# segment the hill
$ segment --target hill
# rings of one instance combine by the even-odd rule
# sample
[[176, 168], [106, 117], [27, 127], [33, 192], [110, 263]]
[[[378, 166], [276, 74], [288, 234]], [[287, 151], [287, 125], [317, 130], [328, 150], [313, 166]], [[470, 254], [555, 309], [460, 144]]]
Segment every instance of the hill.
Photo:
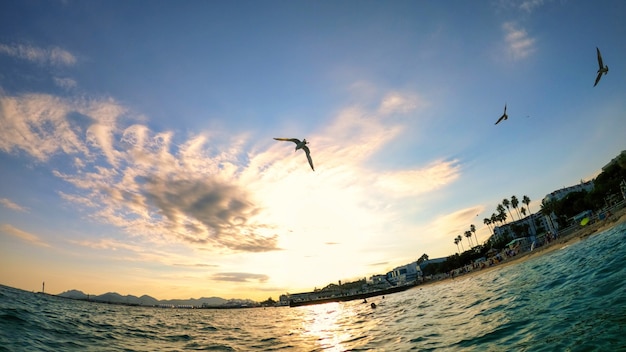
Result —
[[246, 304], [246, 305], [255, 304], [252, 301], [240, 302], [240, 300], [228, 300], [218, 297], [209, 297], [182, 299], [159, 300], [148, 295], [143, 295], [139, 297], [132, 295], [121, 295], [115, 292], [110, 292], [99, 295], [88, 295], [79, 290], [72, 289], [57, 295], [66, 298], [82, 300], [88, 300], [98, 302], [135, 305], [150, 306], [156, 306], [160, 305], [169, 306], [220, 307], [225, 306], [232, 306]]

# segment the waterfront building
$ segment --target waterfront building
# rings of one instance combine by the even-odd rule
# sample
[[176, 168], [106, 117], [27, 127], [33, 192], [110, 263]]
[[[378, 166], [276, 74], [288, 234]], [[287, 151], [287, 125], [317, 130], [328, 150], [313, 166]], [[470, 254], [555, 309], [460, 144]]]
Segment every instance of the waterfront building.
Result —
[[494, 232], [488, 241], [496, 241], [501, 239], [508, 235], [509, 236], [514, 239], [519, 238], [528, 237], [531, 243], [548, 232], [556, 233], [558, 227], [555, 217], [551, 223], [549, 218], [540, 212], [536, 212], [521, 219], [499, 226], [494, 226]]
[[373, 275], [367, 280], [367, 284], [370, 285], [378, 285], [387, 283], [387, 275]]
[[541, 204], [546, 204], [552, 201], [556, 201], [562, 199], [570, 193], [584, 191], [589, 192], [594, 189], [594, 184], [593, 180], [591, 180], [586, 182], [582, 182], [579, 184], [572, 186], [563, 188], [552, 192], [544, 197]]
[[401, 266], [395, 268], [386, 275], [388, 281], [394, 286], [403, 285], [414, 282], [422, 277], [422, 273], [420, 267], [416, 261], [411, 263]]

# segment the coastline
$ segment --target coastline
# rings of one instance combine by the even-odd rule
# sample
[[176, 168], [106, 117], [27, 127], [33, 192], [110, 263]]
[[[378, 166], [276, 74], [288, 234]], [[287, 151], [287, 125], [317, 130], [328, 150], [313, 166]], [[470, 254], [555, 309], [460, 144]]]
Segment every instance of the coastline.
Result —
[[509, 258], [497, 264], [481, 269], [460, 274], [454, 277], [450, 277], [438, 280], [427, 281], [416, 286], [417, 287], [422, 287], [426, 285], [432, 285], [445, 282], [452, 280], [467, 278], [496, 270], [509, 266], [522, 263], [530, 259], [547, 254], [571, 244], [577, 243], [590, 237], [626, 222], [626, 207], [617, 211], [610, 217], [587, 226], [580, 228], [565, 236], [561, 237], [550, 243], [542, 246], [532, 251], [528, 251]]

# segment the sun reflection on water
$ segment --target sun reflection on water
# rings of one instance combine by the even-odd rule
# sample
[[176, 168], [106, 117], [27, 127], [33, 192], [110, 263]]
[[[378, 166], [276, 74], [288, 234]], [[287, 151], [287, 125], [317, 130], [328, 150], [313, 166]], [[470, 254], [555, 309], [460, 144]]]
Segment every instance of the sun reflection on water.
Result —
[[343, 328], [339, 321], [345, 314], [345, 307], [338, 303], [329, 303], [327, 304], [317, 305], [305, 307], [307, 312], [302, 324], [303, 329], [307, 335], [314, 337], [321, 348], [328, 351], [345, 351], [346, 347], [342, 345], [342, 341], [350, 340], [350, 333]]

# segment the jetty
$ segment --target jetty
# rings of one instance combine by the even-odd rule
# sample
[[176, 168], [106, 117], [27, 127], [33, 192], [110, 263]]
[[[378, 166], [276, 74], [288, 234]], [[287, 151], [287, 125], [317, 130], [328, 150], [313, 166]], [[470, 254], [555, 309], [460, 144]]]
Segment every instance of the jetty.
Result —
[[417, 283], [412, 283], [403, 285], [393, 286], [387, 288], [351, 294], [338, 294], [327, 297], [310, 297], [313, 293], [301, 293], [296, 295], [292, 295], [289, 300], [289, 307], [296, 307], [320, 304], [335, 302], [341, 302], [364, 299], [372, 297], [391, 294], [404, 291], [417, 286]]

